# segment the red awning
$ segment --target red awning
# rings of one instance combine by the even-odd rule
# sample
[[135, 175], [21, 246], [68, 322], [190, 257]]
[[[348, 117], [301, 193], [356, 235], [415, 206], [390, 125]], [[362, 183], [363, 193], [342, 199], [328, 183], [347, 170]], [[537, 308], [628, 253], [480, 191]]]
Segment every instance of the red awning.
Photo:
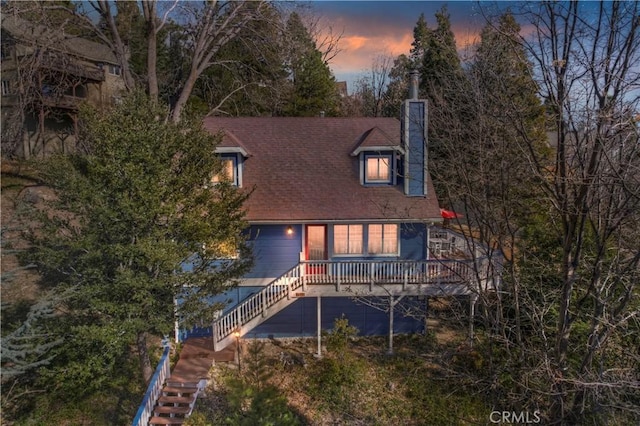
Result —
[[441, 215], [444, 219], [452, 219], [462, 217], [462, 215], [457, 213], [456, 212], [444, 209], [440, 209]]

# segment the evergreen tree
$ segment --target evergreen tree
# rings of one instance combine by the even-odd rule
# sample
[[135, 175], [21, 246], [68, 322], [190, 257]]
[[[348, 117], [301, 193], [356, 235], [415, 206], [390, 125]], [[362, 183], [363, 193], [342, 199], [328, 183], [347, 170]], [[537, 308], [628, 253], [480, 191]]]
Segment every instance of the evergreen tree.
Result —
[[335, 80], [328, 66], [324, 61], [321, 52], [317, 49], [316, 44], [308, 30], [297, 13], [292, 13], [287, 22], [287, 33], [291, 43], [289, 65], [293, 86], [289, 105], [284, 108], [283, 115], [294, 116], [316, 116], [323, 112], [329, 115], [335, 115], [338, 107], [338, 96], [335, 84]]
[[411, 45], [410, 54], [409, 56], [414, 68], [418, 68], [421, 64], [428, 48], [431, 35], [431, 31], [428, 27], [423, 13], [421, 13], [413, 31], [413, 35], [414, 39]]
[[77, 396], [101, 387], [128, 355], [131, 346], [136, 345], [144, 377], [148, 380], [152, 372], [148, 354], [147, 334], [169, 334], [173, 327], [176, 297], [183, 300], [178, 312], [187, 324], [199, 320], [212, 321], [216, 306], [208, 306], [204, 299], [229, 287], [247, 270], [250, 260], [241, 234], [245, 227], [241, 205], [246, 196], [226, 182], [211, 187], [206, 184], [220, 167], [214, 153], [216, 140], [202, 129], [198, 121], [186, 119], [177, 125], [164, 123], [166, 108], [151, 105], [146, 97], [136, 93], [110, 114], [85, 111], [83, 118], [85, 125], [83, 141], [91, 147], [91, 155], [54, 158], [42, 167], [42, 178], [57, 191], [57, 199], [49, 204], [49, 215], [41, 214], [42, 227], [32, 235], [32, 247], [28, 260], [36, 265], [44, 285], [69, 295], [58, 306], [59, 314], [48, 327], [65, 341], [53, 350], [56, 361], [40, 370], [41, 384], [51, 391], [53, 382], [57, 390]]
[[443, 6], [435, 15], [437, 23], [437, 27], [433, 30], [427, 33], [426, 40], [414, 41], [422, 46], [423, 56], [420, 70], [421, 84], [421, 92], [425, 94], [430, 99], [435, 98], [440, 88], [449, 86], [448, 81], [452, 79], [459, 80], [463, 73], [460, 60], [457, 51], [454, 34], [451, 29], [450, 18], [446, 6]]

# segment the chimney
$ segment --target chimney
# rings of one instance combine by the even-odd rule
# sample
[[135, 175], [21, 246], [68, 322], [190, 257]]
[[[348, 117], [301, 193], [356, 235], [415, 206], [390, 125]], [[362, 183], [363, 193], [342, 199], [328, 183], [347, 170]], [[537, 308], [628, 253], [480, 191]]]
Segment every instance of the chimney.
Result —
[[410, 77], [409, 88], [409, 99], [413, 100], [417, 100], [418, 98], [419, 80], [419, 72], [418, 70], [414, 70], [409, 73]]
[[418, 71], [412, 71], [410, 74], [410, 82], [409, 99], [405, 100], [402, 106], [402, 115], [401, 120], [402, 138], [403, 146], [405, 151], [404, 162], [404, 191], [407, 196], [425, 196], [427, 191], [427, 181], [428, 177], [427, 162], [427, 101], [418, 99], [419, 75]]

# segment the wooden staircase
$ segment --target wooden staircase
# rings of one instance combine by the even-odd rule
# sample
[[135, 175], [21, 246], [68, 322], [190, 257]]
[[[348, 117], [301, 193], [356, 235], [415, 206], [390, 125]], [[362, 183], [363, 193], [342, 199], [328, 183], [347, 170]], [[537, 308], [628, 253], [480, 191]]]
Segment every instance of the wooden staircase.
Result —
[[197, 383], [179, 382], [169, 382], [168, 381], [163, 388], [160, 396], [153, 410], [153, 416], [149, 421], [149, 426], [172, 425], [182, 425], [186, 419], [192, 412], [198, 395], [201, 390]]

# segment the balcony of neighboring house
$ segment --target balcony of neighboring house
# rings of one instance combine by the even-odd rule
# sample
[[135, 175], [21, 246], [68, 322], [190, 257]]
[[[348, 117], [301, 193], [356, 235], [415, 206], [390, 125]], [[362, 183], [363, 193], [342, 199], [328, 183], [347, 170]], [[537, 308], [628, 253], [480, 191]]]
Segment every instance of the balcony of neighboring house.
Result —
[[60, 93], [59, 94], [53, 86], [44, 84], [42, 88], [41, 93], [41, 98], [42, 105], [51, 108], [57, 108], [74, 111], [78, 110], [81, 104], [86, 100], [88, 91], [86, 85], [82, 84], [75, 85]]

